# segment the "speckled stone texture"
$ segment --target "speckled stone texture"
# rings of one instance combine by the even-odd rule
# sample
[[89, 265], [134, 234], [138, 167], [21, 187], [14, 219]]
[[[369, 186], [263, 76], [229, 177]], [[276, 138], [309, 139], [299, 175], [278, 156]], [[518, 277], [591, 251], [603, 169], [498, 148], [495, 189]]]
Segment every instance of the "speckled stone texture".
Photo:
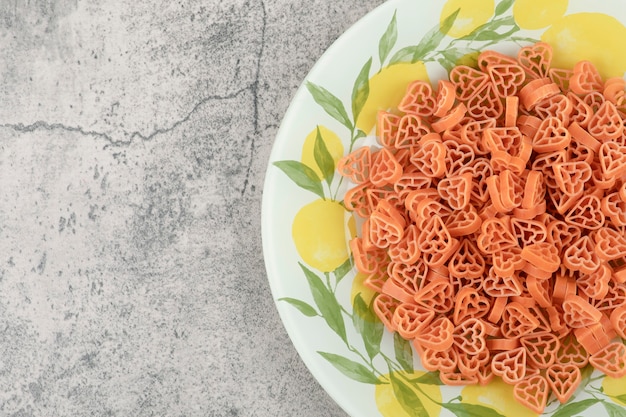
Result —
[[279, 320], [266, 278], [261, 247], [261, 197], [265, 168], [279, 123], [298, 85], [325, 49], [345, 30], [382, 0], [243, 1], [231, 0], [1, 0], [0, 5], [0, 371], [0, 416], [314, 416], [346, 416], [305, 369]]

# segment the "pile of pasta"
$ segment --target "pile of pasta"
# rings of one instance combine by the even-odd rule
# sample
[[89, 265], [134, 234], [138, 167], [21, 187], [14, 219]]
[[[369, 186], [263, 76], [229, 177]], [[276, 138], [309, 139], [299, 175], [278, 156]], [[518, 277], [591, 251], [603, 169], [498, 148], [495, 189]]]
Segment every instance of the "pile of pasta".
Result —
[[338, 161], [338, 171], [353, 184], [345, 194], [344, 205], [362, 220], [359, 236], [349, 242], [357, 271], [367, 275], [365, 285], [377, 292], [372, 307], [387, 329], [411, 340], [425, 370], [438, 371], [442, 382], [449, 385], [486, 384], [495, 376], [514, 386], [514, 396], [537, 414], [543, 412], [551, 391], [561, 403], [568, 401], [581, 382], [581, 368], [589, 364], [613, 378], [626, 375], [626, 317], [626, 103], [624, 78], [603, 79], [591, 62], [580, 61], [571, 69], [551, 68], [552, 49], [548, 44], [539, 43], [520, 49], [517, 58], [486, 50], [478, 56], [477, 67], [457, 66], [435, 88], [423, 80], [411, 83], [396, 110], [379, 112], [377, 123], [378, 146], [358, 148]]

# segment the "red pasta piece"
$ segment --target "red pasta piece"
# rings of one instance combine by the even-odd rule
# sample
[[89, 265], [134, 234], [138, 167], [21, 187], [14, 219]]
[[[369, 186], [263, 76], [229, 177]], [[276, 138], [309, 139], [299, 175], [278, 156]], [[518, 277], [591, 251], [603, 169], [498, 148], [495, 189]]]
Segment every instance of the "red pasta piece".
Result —
[[471, 96], [467, 102], [467, 114], [476, 120], [483, 120], [498, 119], [502, 114], [504, 110], [501, 101], [496, 93], [492, 83], [487, 82], [472, 96]]
[[474, 385], [479, 382], [477, 375], [466, 375], [461, 372], [440, 372], [439, 376], [442, 382], [447, 385], [454, 386]]
[[592, 178], [592, 170], [590, 165], [586, 162], [578, 161], [580, 162], [567, 162], [559, 163], [554, 166], [555, 179], [558, 186], [566, 195], [573, 197], [578, 197], [584, 193], [585, 184]]
[[547, 242], [537, 242], [524, 247], [521, 254], [522, 258], [537, 268], [544, 271], [551, 272], [557, 271], [561, 262], [558, 249], [554, 245]]
[[593, 233], [593, 240], [595, 244], [594, 251], [600, 259], [606, 261], [618, 259], [626, 257], [626, 235], [623, 234], [614, 229], [607, 227], [601, 227]]
[[568, 69], [556, 68], [550, 68], [548, 71], [549, 78], [556, 84], [557, 84], [562, 92], [566, 92], [569, 91], [569, 85], [571, 77], [574, 73], [573, 70]]
[[555, 117], [559, 119], [565, 127], [569, 125], [569, 117], [573, 110], [573, 103], [565, 94], [556, 94], [540, 101], [534, 106], [534, 111], [540, 118]]
[[601, 227], [605, 221], [605, 217], [601, 209], [601, 203], [599, 198], [590, 194], [579, 199], [565, 217], [565, 221], [568, 223], [577, 225], [585, 229], [591, 230], [595, 230]]
[[595, 272], [588, 274], [581, 273], [576, 282], [579, 290], [588, 297], [595, 300], [601, 300], [607, 295], [609, 288], [609, 283], [611, 279], [611, 268], [605, 264], [601, 264], [599, 268]]
[[421, 254], [417, 245], [419, 232], [414, 224], [410, 224], [405, 230], [404, 235], [399, 242], [389, 245], [388, 254], [392, 261], [408, 264], [413, 264], [418, 261]]
[[347, 177], [356, 184], [363, 184], [369, 180], [369, 172], [371, 161], [370, 147], [363, 147], [354, 151], [340, 159], [337, 164], [337, 171], [343, 176]]
[[626, 146], [620, 145], [615, 142], [605, 142], [600, 146], [599, 151], [600, 166], [602, 170], [602, 174], [605, 179], [619, 178], [625, 174], [626, 174]]
[[450, 81], [444, 80], [440, 80], [438, 83], [438, 88], [436, 100], [435, 109], [433, 116], [438, 117], [442, 117], [450, 111], [454, 105], [456, 97], [455, 90], [455, 86]]
[[474, 206], [470, 205], [462, 210], [455, 211], [448, 216], [446, 220], [446, 226], [449, 232], [452, 237], [457, 237], [470, 235], [479, 230], [482, 222], [482, 220], [479, 215]]

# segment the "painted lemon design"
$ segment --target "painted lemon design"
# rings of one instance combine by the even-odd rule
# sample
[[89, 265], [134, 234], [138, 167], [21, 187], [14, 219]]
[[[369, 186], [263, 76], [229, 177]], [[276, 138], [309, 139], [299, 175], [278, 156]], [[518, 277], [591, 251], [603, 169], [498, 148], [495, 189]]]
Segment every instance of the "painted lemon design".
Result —
[[478, 57], [480, 54], [480, 52], [476, 51], [464, 55], [457, 60], [455, 64], [456, 66], [463, 65], [468, 66], [473, 68], [477, 68], [478, 66], [477, 61], [478, 63]]
[[376, 122], [378, 112], [381, 110], [388, 110], [397, 106], [406, 92], [407, 85], [416, 80], [429, 80], [425, 65], [421, 62], [414, 63], [405, 63], [395, 64], [384, 68], [369, 79], [369, 94], [367, 99], [356, 122], [356, 127], [369, 135]]
[[[320, 179], [325, 179], [318, 165], [315, 160], [314, 153], [314, 147], [317, 134], [317, 128], [314, 128], [307, 136], [303, 144], [301, 162], [314, 170]], [[344, 148], [338, 136], [332, 130], [320, 125], [319, 128], [321, 137], [326, 147], [333, 159], [336, 165], [338, 160], [343, 156]]]
[[626, 37], [626, 27], [613, 17], [599, 13], [579, 13], [566, 16], [553, 23], [551, 27], [547, 29], [541, 37], [542, 40], [550, 44], [553, 48], [554, 53], [552, 67], [571, 68], [580, 60], [589, 60], [597, 67], [602, 76], [606, 78], [617, 76], [622, 77], [626, 69], [626, 56], [623, 52], [623, 41]]
[[[375, 400], [378, 409], [382, 416], [387, 417], [412, 417], [404, 409], [397, 399], [391, 384], [378, 384], [375, 388]], [[438, 385], [416, 384], [420, 388], [411, 387], [416, 396], [419, 398], [426, 411], [429, 416], [439, 416], [441, 409], [441, 392]], [[424, 372], [416, 371], [415, 373], [397, 372], [403, 380], [406, 377], [414, 379], [424, 375]], [[389, 379], [389, 373], [383, 376]]]
[[608, 396], [616, 403], [621, 405], [626, 406], [626, 377], [618, 378], [613, 378], [606, 376], [603, 380], [602, 384], [603, 392]]
[[306, 205], [300, 209], [293, 220], [292, 229], [292, 237], [296, 248], [300, 256], [306, 264], [322, 272], [331, 272], [348, 259], [348, 248], [346, 242], [346, 238], [344, 222], [345, 218], [345, 210], [338, 202], [320, 199]]
[[[365, 304], [369, 306], [376, 293], [375, 291], [365, 286], [364, 283], [368, 275], [358, 272], [354, 278], [352, 284], [350, 297], [352, 306], [354, 306], [354, 301], [357, 295], [360, 294]], [[364, 317], [360, 314], [364, 318]]]
[[446, 18], [458, 10], [460, 10], [451, 28], [446, 34], [452, 37], [459, 38], [468, 35], [478, 27], [486, 23], [494, 13], [494, 0], [448, 0], [445, 4], [441, 12], [440, 19], [440, 24], [442, 24]]
[[540, 29], [548, 26], [563, 16], [567, 10], [568, 4], [568, 0], [516, 0], [513, 6], [513, 16], [518, 26], [524, 29], [533, 30]]
[[528, 417], [536, 417], [538, 415], [522, 405], [516, 400], [513, 394], [513, 386], [505, 383], [499, 378], [495, 378], [487, 386], [473, 385], [466, 386], [461, 392], [462, 402], [465, 403], [489, 407], [495, 410], [505, 416]]

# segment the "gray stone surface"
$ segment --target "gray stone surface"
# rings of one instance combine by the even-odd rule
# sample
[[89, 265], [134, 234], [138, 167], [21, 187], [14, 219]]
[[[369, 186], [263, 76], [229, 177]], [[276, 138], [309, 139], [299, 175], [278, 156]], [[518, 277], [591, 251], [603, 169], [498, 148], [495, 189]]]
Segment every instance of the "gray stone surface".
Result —
[[250, 0], [1, 0], [0, 11], [0, 330], [0, 416], [345, 416], [313, 379], [293, 348], [276, 312], [265, 274], [261, 245], [261, 194], [266, 164], [279, 123], [298, 85], [325, 49], [348, 27], [383, 0]]

